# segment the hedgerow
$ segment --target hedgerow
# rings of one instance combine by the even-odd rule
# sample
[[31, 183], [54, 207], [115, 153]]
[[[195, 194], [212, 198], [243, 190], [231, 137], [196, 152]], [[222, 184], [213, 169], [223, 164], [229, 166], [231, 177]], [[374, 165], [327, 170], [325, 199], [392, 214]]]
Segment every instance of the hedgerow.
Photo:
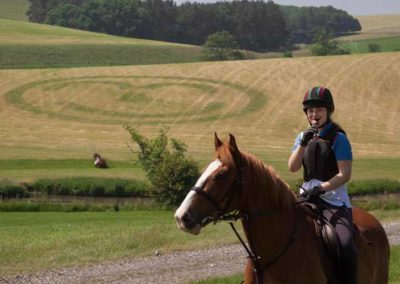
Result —
[[24, 183], [18, 184], [5, 181], [0, 183], [0, 195], [4, 198], [19, 198], [28, 197], [36, 193], [51, 195], [87, 196], [96, 197], [148, 197], [151, 193], [151, 187], [149, 183], [144, 181], [107, 178], [81, 177], [71, 177], [73, 178], [49, 179], [40, 179], [32, 183]]
[[32, 184], [32, 191], [43, 193], [50, 195], [62, 195], [81, 196], [104, 197], [144, 197], [148, 195], [150, 191], [150, 185], [146, 182], [132, 180], [128, 180], [107, 178], [77, 177], [73, 178], [51, 179], [40, 179]]

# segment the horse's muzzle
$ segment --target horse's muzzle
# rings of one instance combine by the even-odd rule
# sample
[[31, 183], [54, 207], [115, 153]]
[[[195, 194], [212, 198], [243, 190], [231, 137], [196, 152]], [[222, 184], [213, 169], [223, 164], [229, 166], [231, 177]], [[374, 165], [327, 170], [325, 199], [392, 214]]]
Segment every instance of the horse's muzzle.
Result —
[[189, 212], [186, 212], [180, 216], [177, 214], [175, 214], [175, 218], [179, 228], [184, 231], [193, 234], [197, 235], [200, 233], [201, 227], [201, 226], [194, 216]]

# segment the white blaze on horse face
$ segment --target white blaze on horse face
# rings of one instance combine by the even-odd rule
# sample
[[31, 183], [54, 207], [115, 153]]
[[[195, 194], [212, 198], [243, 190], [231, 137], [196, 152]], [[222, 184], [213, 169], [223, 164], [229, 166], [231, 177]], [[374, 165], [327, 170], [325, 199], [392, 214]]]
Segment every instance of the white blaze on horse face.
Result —
[[[175, 214], [175, 217], [177, 221], [180, 228], [184, 230], [183, 225], [181, 221], [185, 213], [187, 213], [192, 203], [193, 197], [197, 194], [193, 191], [190, 191], [180, 206], [177, 210]], [[221, 161], [217, 159], [211, 163], [203, 173], [196, 183], [194, 187], [202, 187], [209, 176], [217, 169], [222, 165]], [[201, 219], [200, 222], [202, 221]]]
[[222, 165], [221, 161], [217, 159], [211, 163], [210, 164], [198, 180], [195, 185], [195, 187], [202, 187], [207, 178], [219, 167]]

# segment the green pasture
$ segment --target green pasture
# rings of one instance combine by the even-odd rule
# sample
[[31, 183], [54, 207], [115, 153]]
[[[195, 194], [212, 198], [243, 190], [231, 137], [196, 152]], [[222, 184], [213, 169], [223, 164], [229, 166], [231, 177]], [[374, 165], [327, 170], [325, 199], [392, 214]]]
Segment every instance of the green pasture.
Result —
[[[126, 212], [86, 212], [74, 213], [52, 212], [24, 213], [0, 213], [0, 252], [2, 256], [0, 260], [0, 276], [9, 276], [24, 273], [29, 273], [71, 266], [80, 266], [141, 256], [152, 255], [157, 250], [163, 253], [181, 250], [198, 249], [238, 243], [228, 224], [223, 223], [206, 227], [200, 236], [194, 236], [181, 232], [177, 227], [174, 220], [172, 211], [149, 211], [137, 210]], [[378, 211], [372, 212], [378, 216], [383, 216], [382, 221], [400, 218], [399, 211]], [[392, 263], [398, 263], [399, 259], [397, 247], [392, 255]], [[392, 264], [392, 271], [398, 277], [399, 273]]]
[[[390, 260], [389, 283], [392, 284], [400, 283], [400, 246], [393, 246], [392, 248], [391, 246]], [[243, 275], [241, 274], [237, 274], [239, 275], [233, 275], [228, 277], [218, 278], [213, 278], [200, 281], [191, 282], [191, 284], [235, 284], [240, 283], [243, 279]]]
[[35, 23], [18, 21], [0, 18], [0, 44], [25, 44], [35, 46], [35, 44], [47, 44], [51, 45], [64, 44], [127, 44], [136, 45], [134, 44], [144, 45], [158, 45], [181, 46], [186, 46], [183, 44], [179, 44], [157, 41], [142, 39], [123, 37], [114, 36], [101, 33], [90, 32], [81, 30]]
[[[13, 159], [11, 160], [0, 160], [0, 180], [7, 180], [11, 182], [31, 182], [41, 178], [85, 177], [110, 177], [131, 179], [138, 180], [146, 180], [146, 174], [139, 164], [133, 160], [108, 160], [109, 169], [101, 169], [95, 168], [91, 159]], [[354, 160], [352, 176], [352, 180], [357, 181], [363, 180], [386, 179], [399, 180], [400, 168], [400, 159], [387, 158], [385, 159], [363, 159]], [[287, 162], [285, 159], [275, 160], [264, 159], [260, 156], [264, 163], [273, 167], [282, 179], [290, 184], [295, 184], [297, 180], [301, 179], [301, 172], [297, 173], [290, 173], [287, 168]], [[211, 156], [209, 160], [197, 159], [200, 168], [204, 168], [211, 160]]]
[[385, 52], [400, 51], [400, 36], [396, 36], [394, 37], [390, 37], [376, 38], [361, 40], [351, 41], [347, 41], [340, 44], [343, 48], [345, 48], [351, 52], [353, 54], [366, 53], [370, 52], [368, 48], [369, 43], [370, 44], [375, 44], [379, 45], [380, 49], [381, 52]]
[[201, 47], [132, 38], [127, 38], [60, 27], [4, 19], [0, 19], [0, 69], [28, 68], [68, 67], [89, 66], [134, 65], [177, 63], [200, 61]]
[[106, 169], [99, 169], [94, 167], [92, 159], [65, 159], [61, 160], [55, 159], [24, 159], [18, 160], [0, 160], [0, 180], [7, 180], [13, 182], [31, 182], [41, 178], [49, 178], [80, 177], [108, 177], [123, 178], [139, 180], [144, 180], [146, 177], [145, 173], [141, 167], [136, 163], [132, 161], [121, 161], [107, 160], [110, 168]]
[[60, 45], [38, 45], [4, 44], [0, 46], [0, 68], [4, 69], [23, 68], [52, 68], [96, 66], [135, 65], [178, 63], [192, 62], [200, 60], [200, 48], [193, 47], [156, 45], [134, 45], [124, 44], [120, 45], [114, 44], [110, 45], [90, 44]]
[[1, 0], [0, 3], [0, 18], [10, 19], [22, 21], [28, 21], [28, 17], [26, 15], [29, 5], [29, 1], [27, 0]]
[[197, 249], [235, 243], [235, 236], [230, 233], [230, 228], [226, 223], [206, 228], [200, 237], [182, 233], [176, 226], [172, 211], [131, 211], [129, 212], [105, 212], [61, 213], [53, 212], [41, 213], [0, 213], [0, 252], [2, 256], [0, 260], [0, 276], [12, 275], [69, 266], [84, 265], [140, 256], [151, 255], [157, 250], [163, 253], [180, 250], [191, 249]]

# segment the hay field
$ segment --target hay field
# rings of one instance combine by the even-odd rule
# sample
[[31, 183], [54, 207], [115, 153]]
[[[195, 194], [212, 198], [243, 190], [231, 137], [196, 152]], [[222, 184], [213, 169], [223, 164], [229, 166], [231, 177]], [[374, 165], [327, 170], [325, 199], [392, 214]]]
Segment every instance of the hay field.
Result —
[[340, 38], [341, 40], [346, 41], [354, 41], [370, 39], [377, 38], [392, 37], [396, 37], [400, 36], [400, 15], [367, 15], [365, 16], [356, 16], [360, 23], [362, 28], [361, 32], [354, 35], [346, 36]]
[[216, 130], [223, 138], [229, 133], [236, 135], [239, 146], [269, 162], [286, 160], [296, 134], [307, 126], [301, 107], [301, 100], [304, 93], [311, 85], [328, 85], [333, 92], [337, 108], [334, 118], [343, 125], [348, 132], [356, 159], [400, 158], [400, 92], [400, 53], [375, 54], [316, 58], [271, 59], [267, 60], [126, 67], [111, 67], [29, 70], [0, 70], [0, 159], [76, 159], [89, 158], [93, 152], [97, 151], [114, 160], [127, 160], [132, 156], [128, 147], [131, 139], [121, 125], [127, 123], [137, 126], [144, 134], [151, 136], [156, 134], [160, 125], [170, 126], [170, 135], [178, 138], [187, 143], [194, 158], [208, 161], [212, 156], [213, 134]]

